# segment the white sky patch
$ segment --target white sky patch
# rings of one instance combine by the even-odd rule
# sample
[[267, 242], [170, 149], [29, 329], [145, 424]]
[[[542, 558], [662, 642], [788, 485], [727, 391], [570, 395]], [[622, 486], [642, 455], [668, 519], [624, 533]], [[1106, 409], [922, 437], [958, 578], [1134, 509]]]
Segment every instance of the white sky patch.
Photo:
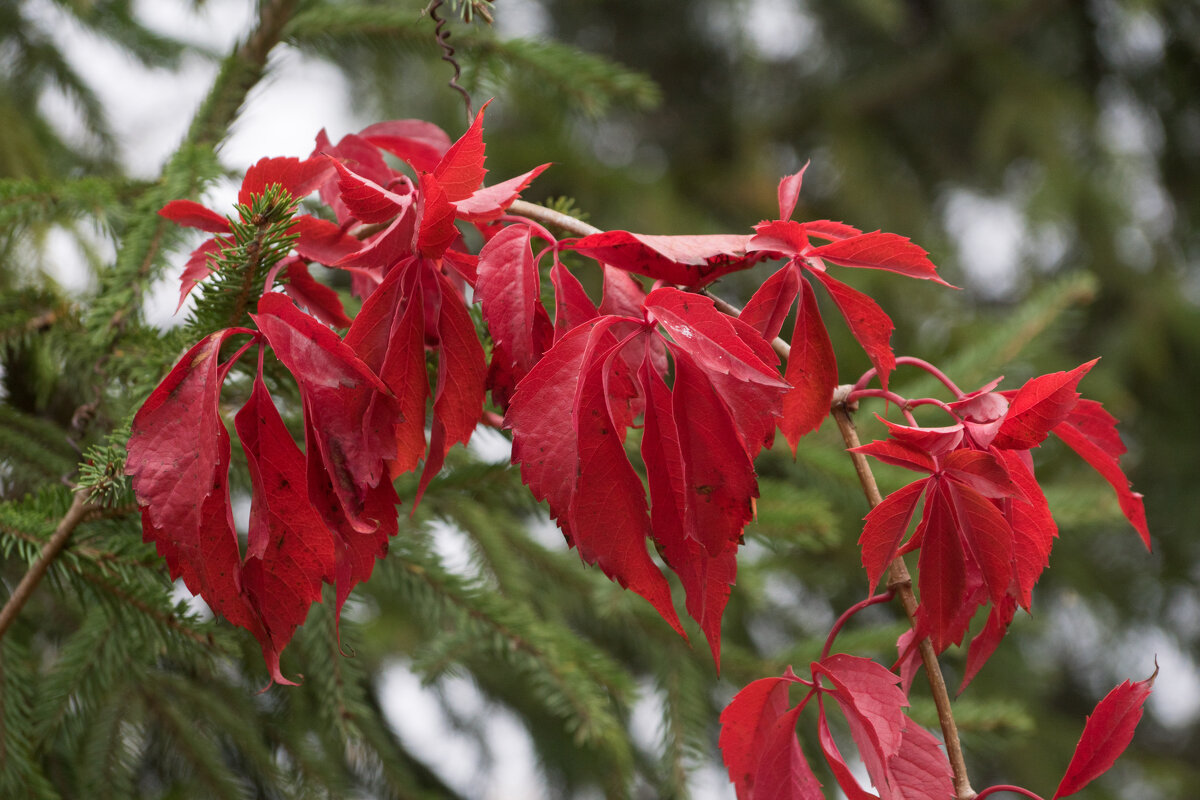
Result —
[[751, 0], [742, 17], [743, 32], [758, 55], [769, 60], [786, 60], [810, 48], [817, 38], [817, 26], [813, 17], [805, 13], [795, 0]]
[[427, 524], [431, 533], [435, 551], [445, 569], [462, 576], [474, 575], [476, 571], [472, 562], [472, 555], [468, 537], [458, 526], [444, 519], [433, 519]]
[[1002, 198], [993, 198], [963, 189], [954, 189], [948, 193], [944, 208], [945, 225], [957, 244], [958, 258], [966, 273], [969, 287], [986, 299], [1000, 299], [1010, 294], [1018, 288], [1022, 245], [1028, 234], [1023, 217], [1015, 204]]
[[510, 462], [512, 450], [511, 442], [502, 432], [490, 427], [479, 425], [475, 430], [468, 445], [469, 451], [477, 458], [490, 464], [505, 464]]

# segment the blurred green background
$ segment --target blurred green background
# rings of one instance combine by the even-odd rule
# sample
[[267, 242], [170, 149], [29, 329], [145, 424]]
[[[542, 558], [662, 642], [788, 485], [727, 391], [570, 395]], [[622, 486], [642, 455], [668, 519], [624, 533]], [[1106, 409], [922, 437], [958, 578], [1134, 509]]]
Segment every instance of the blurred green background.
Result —
[[[1102, 356], [1080, 388], [1121, 419], [1132, 485], [1145, 494], [1155, 552], [1146, 554], [1101, 479], [1064, 448], [1047, 444], [1037, 459], [1062, 535], [1026, 614], [962, 700], [961, 726], [974, 786], [1016, 782], [1050, 797], [1088, 713], [1114, 684], [1162, 670], [1132, 749], [1087, 798], [1185, 798], [1200, 786], [1200, 491], [1200, 7], [1195, 2], [1019, 0], [505, 0], [494, 7], [495, 26], [453, 20], [448, 26], [475, 106], [487, 98], [488, 167], [497, 180], [554, 161], [525, 196], [534, 202], [566, 197], [593, 225], [652, 233], [742, 232], [775, 213], [777, 180], [809, 163], [796, 219], [826, 218], [907, 235], [927, 249], [956, 292], [883, 273], [849, 276], [896, 320], [895, 351], [939, 364], [966, 389], [1005, 374], [1005, 387]], [[87, 535], [148, 573], [143, 589], [211, 642], [206, 655], [163, 655], [192, 646], [150, 626], [136, 652], [125, 646], [129, 610], [110, 595], [99, 613], [65, 566], [4, 641], [7, 749], [29, 725], [29, 745], [7, 755], [8, 780], [30, 782], [32, 796], [67, 796], [98, 774], [140, 796], [501, 796], [486, 762], [488, 719], [504, 714], [529, 735], [540, 784], [523, 796], [733, 797], [715, 768], [715, 714], [745, 682], [815, 658], [829, 623], [864, 591], [854, 545], [865, 504], [829, 424], [790, 455], [782, 444], [759, 461], [763, 491], [725, 623], [726, 655], [719, 680], [702, 646], [692, 651], [651, 614], [569, 553], [509, 470], [478, 450], [459, 454], [366, 586], [342, 631], [356, 658], [330, 653], [327, 607], [315, 610], [284, 666], [311, 676], [302, 688], [252, 695], [264, 683], [252, 641], [173, 603], [162, 567], [136, 543], [136, 516]], [[134, 367], [88, 382], [86, 342], [98, 346], [88, 317], [152, 192], [165, 186], [133, 171], [98, 85], [106, 73], [72, 60], [72, 36], [107, 42], [158, 80], [194, 78], [196, 64], [216, 64], [225, 52], [161, 30], [144, 4], [98, 0], [0, 1], [0, 410], [5, 586], [14, 586], [35, 550], [37, 526], [54, 517], [56, 478], [136, 407]], [[467, 120], [419, 2], [313, 2], [300, 2], [283, 32], [278, 74], [320, 62], [342, 72], [351, 119], [426, 118], [459, 135]], [[402, 674], [420, 678], [458, 738], [478, 742], [460, 774], [431, 757], [384, 712], [388, 684]], [[839, 645], [889, 661], [899, 621], [883, 609], [844, 634]], [[96, 279], [73, 292], [54, 280], [64, 234]], [[868, 363], [830, 312], [843, 380], [853, 381]], [[719, 281], [714, 292], [743, 303], [769, 267]], [[169, 232], [157, 271], [169, 284], [186, 258], [187, 244]], [[192, 198], [241, 166], [198, 159]], [[247, 732], [217, 710], [245, 705], [254, 716]], [[467, 685], [479, 701], [469, 713], [456, 709], [453, 687]], [[904, 371], [894, 381], [902, 392], [936, 389]], [[131, 332], [125, 355], [160, 353]], [[879, 432], [869, 407], [860, 416], [864, 439]], [[194, 3], [210, 16], [248, 4]], [[964, 662], [953, 652], [944, 659], [952, 685]], [[913, 715], [935, 724], [918, 688]], [[172, 728], [171, 713], [198, 724], [188, 734]], [[906, 476], [882, 470], [884, 488], [897, 488]], [[270, 96], [270, 71], [247, 106]]]

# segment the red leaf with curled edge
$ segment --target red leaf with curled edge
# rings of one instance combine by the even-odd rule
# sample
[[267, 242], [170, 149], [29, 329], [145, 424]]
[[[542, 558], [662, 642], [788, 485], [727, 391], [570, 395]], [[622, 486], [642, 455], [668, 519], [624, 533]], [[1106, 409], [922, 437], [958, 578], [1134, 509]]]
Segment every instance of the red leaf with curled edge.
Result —
[[991, 391], [998, 383], [998, 379], [983, 389], [969, 395], [962, 400], [950, 403], [949, 406], [962, 422], [965, 432], [977, 447], [986, 448], [990, 446], [1002, 425], [1009, 406], [1008, 400], [1001, 394]]
[[784, 396], [783, 413], [779, 426], [794, 454], [801, 436], [818, 429], [829, 412], [837, 381], [837, 365], [830, 339], [820, 315], [815, 295], [808, 281], [800, 278], [800, 299], [785, 377], [793, 388]]
[[821, 258], [846, 267], [882, 269], [915, 278], [926, 279], [949, 286], [937, 273], [936, 268], [928, 258], [928, 253], [905, 236], [877, 231], [834, 241], [807, 251], [804, 255], [809, 258]]
[[176, 312], [181, 308], [192, 289], [215, 271], [211, 268], [211, 262], [220, 255], [223, 247], [232, 246], [232, 242], [221, 237], [214, 237], [207, 240], [194, 250], [186, 263], [184, 271], [180, 278], [181, 282], [180, 294]]
[[298, 626], [303, 623], [312, 604], [320, 601], [322, 582], [335, 580], [334, 544], [324, 522], [308, 498], [305, 458], [286, 428], [259, 373], [255, 380], [251, 396], [235, 417], [236, 430], [247, 458], [252, 488], [248, 541], [241, 579], [243, 589], [261, 617], [265, 634], [259, 641], [269, 669], [276, 683], [292, 684], [279, 672], [279, 656]]
[[862, 788], [842, 755], [830, 731], [824, 709], [822, 701], [818, 722], [818, 740], [824, 756], [840, 788], [848, 800], [875, 800], [881, 796], [870, 792]]
[[820, 783], [813, 773], [803, 753], [794, 729], [803, 706], [799, 705], [777, 719], [764, 743], [754, 781], [753, 800], [823, 800]]
[[765, 340], [769, 341], [779, 336], [787, 316], [800, 293], [802, 280], [798, 269], [790, 264], [772, 275], [758, 288], [739, 314], [739, 318], [759, 332]]
[[455, 224], [455, 209], [440, 185], [435, 179], [425, 172], [420, 177], [420, 189], [418, 197], [417, 214], [420, 220], [417, 237], [416, 247], [419, 253], [428, 258], [439, 258], [460, 234]]
[[736, 545], [713, 555], [695, 539], [687, 536], [687, 525], [689, 498], [685, 462], [673, 396], [648, 356], [641, 365], [639, 378], [647, 397], [646, 401], [641, 454], [645, 464], [651, 504], [651, 523], [655, 539], [665, 562], [680, 578], [685, 590], [687, 612], [697, 621], [705, 635], [718, 670], [720, 661], [720, 622], [736, 573]]
[[958, 691], [959, 695], [963, 692], [994, 652], [1004, 637], [1015, 615], [1018, 601], [1009, 595], [1000, 603], [991, 608], [984, 626], [970, 643], [962, 681]]
[[1096, 446], [1116, 460], [1126, 453], [1126, 448], [1116, 429], [1117, 420], [1102, 407], [1101, 403], [1082, 397], [1068, 415], [1066, 421], [1075, 428]]
[[937, 465], [934, 460], [926, 451], [894, 439], [878, 440], [850, 449], [850, 452], [860, 453], [872, 456], [884, 462], [910, 470], [931, 473], [937, 471]]
[[944, 480], [953, 507], [956, 526], [974, 561], [982, 571], [989, 595], [993, 603], [999, 604], [1006, 595], [1014, 575], [1013, 533], [1010, 526], [998, 508], [983, 495], [965, 483], [952, 479]]
[[920, 606], [930, 627], [929, 636], [936, 651], [942, 652], [957, 639], [958, 618], [967, 589], [965, 574], [966, 568], [962, 542], [956, 529], [955, 513], [947, 492], [940, 481], [930, 486], [926, 496], [921, 529], [918, 584], [920, 593]]
[[1109, 453], [1111, 446], [1106, 439], [1101, 439], [1099, 443], [1077, 427], [1069, 419], [1052, 428], [1052, 432], [1102, 475], [1114, 489], [1123, 514], [1139, 534], [1148, 551], [1152, 548], [1142, 495], [1131, 490], [1129, 481], [1120, 467], [1118, 459]]
[[325, 158], [337, 170], [338, 178], [339, 198], [353, 216], [363, 223], [374, 224], [387, 222], [403, 212], [412, 205], [414, 198], [412, 192], [400, 193], [390, 190], [367, 178], [351, 170], [332, 157]]
[[863, 760], [878, 785], [886, 785], [885, 772], [887, 762], [899, 752], [906, 720], [902, 708], [908, 705], [907, 697], [899, 687], [899, 676], [870, 659], [843, 654], [834, 654], [812, 664], [813, 675], [827, 677], [835, 687], [830, 693], [847, 719], [853, 737]]
[[248, 168], [239, 191], [238, 204], [250, 205], [253, 195], [261, 195], [269, 185], [279, 185], [297, 200], [314, 192], [331, 177], [335, 162], [327, 158], [319, 157], [302, 160], [294, 157], [267, 157], [260, 160]]
[[886, 426], [891, 438], [905, 445], [922, 451], [933, 457], [942, 455], [955, 449], [963, 439], [963, 427], [961, 423], [950, 426], [926, 428], [900, 425], [892, 422], [876, 413], [876, 418]]
[[[262, 643], [266, 638], [259, 616], [240, 587], [241, 555], [232, 517], [228, 484], [230, 440], [219, 410], [221, 385], [234, 361], [249, 347], [249, 342], [223, 364], [219, 361], [221, 347], [231, 336], [255, 333], [242, 327], [215, 332], [190, 349], [146, 400], [132, 421], [125, 472], [132, 477], [133, 488], [142, 512], [144, 540], [155, 543], [158, 553], [166, 559], [172, 579], [181, 577], [191, 593], [200, 595], [215, 613], [252, 632]], [[279, 672], [276, 661], [273, 677]]]
[[553, 326], [540, 299], [540, 275], [531, 249], [532, 229], [525, 224], [512, 224], [496, 234], [480, 251], [475, 296], [481, 304], [482, 314], [494, 341], [493, 359], [501, 358], [510, 364], [517, 381], [526, 375], [553, 340]]
[[867, 514], [859, 542], [862, 552], [862, 562], [868, 576], [869, 586], [875, 587], [891, 562], [895, 559], [910, 525], [918, 502], [927, 484], [927, 478], [909, 484], [889, 495]]
[[886, 389], [888, 376], [895, 367], [895, 359], [890, 346], [890, 339], [894, 326], [891, 320], [871, 298], [819, 270], [808, 270], [828, 291], [842, 314], [853, 336], [865, 350], [871, 362], [876, 368], [881, 385]]
[[803, 175], [810, 164], [806, 163], [798, 172], [781, 179], [777, 190], [778, 198], [779, 220], [788, 220], [792, 217], [802, 186]]
[[843, 240], [862, 235], [862, 231], [854, 227], [841, 222], [829, 220], [811, 220], [803, 223], [805, 231], [807, 235], [834, 241]]
[[299, 236], [294, 246], [295, 252], [305, 259], [329, 266], [333, 265], [362, 248], [362, 242], [344, 231], [341, 226], [309, 215], [300, 215], [295, 218], [293, 226], [290, 230]]
[[993, 442], [994, 446], [1005, 449], [1026, 450], [1041, 444], [1052, 429], [1067, 417], [1079, 399], [1076, 387], [1079, 381], [1099, 359], [1094, 359], [1068, 372], [1058, 372], [1033, 378], [1009, 397], [1010, 404], [1001, 426]]
[[375, 123], [360, 131], [357, 136], [373, 145], [397, 156], [419, 172], [432, 172], [451, 145], [450, 137], [437, 125], [421, 120], [403, 119]]
[[751, 236], [727, 234], [703, 235], [646, 235], [617, 230], [594, 234], [574, 240], [564, 240], [561, 244], [564, 249], [570, 249], [614, 267], [690, 288], [698, 288], [726, 274], [750, 267], [765, 255], [746, 252]]
[[[372, 516], [366, 502], [369, 489], [390, 481], [386, 464], [396, 458], [397, 446], [394, 430], [395, 404], [387, 385], [331, 330], [298, 310], [292, 302], [276, 292], [262, 296], [254, 319], [279, 359], [297, 380], [307, 423], [317, 439], [308, 445], [310, 451], [318, 450], [341, 509], [353, 529], [364, 532], [376, 531], [384, 521]], [[392, 402], [382, 402], [375, 396], [382, 395]]]
[[571, 330], [584, 323], [599, 316], [599, 312], [579, 281], [562, 263], [556, 260], [550, 272], [551, 281], [554, 288], [555, 304], [554, 335], [556, 342]]
[[346, 314], [340, 298], [336, 291], [313, 278], [306, 263], [301, 259], [293, 256], [285, 260], [283, 273], [287, 279], [283, 286], [284, 291], [299, 305], [306, 307], [312, 315], [331, 327], [346, 328], [352, 323]]
[[1076, 793], [1109, 769], [1128, 746], [1142, 716], [1144, 703], [1151, 692], [1158, 670], [1157, 666], [1149, 679], [1132, 683], [1126, 681], [1115, 688], [1099, 703], [1088, 718], [1067, 770], [1054, 795], [1053, 800]]
[[1009, 473], [1007, 463], [1000, 458], [1001, 450], [994, 449], [990, 451], [960, 449], [947, 454], [941, 461], [942, 471], [957, 482], [967, 485], [984, 496], [992, 499], [1019, 498], [1024, 496], [1021, 486], [1015, 482]]
[[231, 229], [229, 220], [204, 206], [193, 201], [187, 200], [175, 200], [166, 204], [158, 213], [162, 217], [169, 219], [177, 224], [213, 233], [229, 233]]
[[746, 246], [747, 251], [782, 257], [787, 256], [799, 256], [811, 250], [805, 225], [792, 220], [780, 220], [776, 221], [764, 221], [755, 226], [755, 234]]
[[518, 176], [496, 184], [478, 189], [468, 197], [455, 201], [456, 213], [458, 218], [478, 223], [497, 219], [503, 215], [526, 187], [551, 164], [546, 163]]
[[[335, 146], [330, 142], [323, 128], [317, 135], [314, 150], [310, 157], [329, 156], [351, 169], [356, 174], [383, 186], [388, 185], [399, 175], [387, 165], [378, 147], [365, 139], [353, 134], [345, 135]], [[332, 210], [338, 223], [344, 225], [352, 221], [352, 214], [340, 197], [339, 181], [340, 177], [336, 172], [319, 187], [319, 196], [322, 202]]]
[[483, 166], [486, 160], [485, 147], [482, 136], [482, 122], [489, 100], [480, 109], [469, 128], [445, 153], [432, 174], [444, 191], [450, 202], [455, 202], [468, 198], [480, 188], [487, 171]]

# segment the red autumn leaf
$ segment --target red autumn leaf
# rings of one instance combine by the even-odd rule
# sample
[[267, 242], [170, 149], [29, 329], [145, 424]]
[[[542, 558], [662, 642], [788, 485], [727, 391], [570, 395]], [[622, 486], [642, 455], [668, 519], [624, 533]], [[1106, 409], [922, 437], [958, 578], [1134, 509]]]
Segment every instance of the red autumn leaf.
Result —
[[333, 265], [360, 249], [362, 245], [361, 241], [347, 233], [339, 225], [308, 215], [298, 215], [291, 230], [299, 236], [294, 246], [295, 252], [304, 259], [326, 265]]
[[872, 456], [885, 463], [911, 470], [932, 473], [937, 470], [937, 462], [924, 450], [895, 439], [887, 440], [878, 440], [850, 449], [854, 452]]
[[213, 233], [230, 233], [230, 224], [228, 220], [215, 212], [200, 204], [189, 200], [175, 200], [166, 204], [158, 213], [162, 216], [180, 225], [196, 228]]
[[1066, 772], [1055, 793], [1052, 800], [1071, 795], [1079, 791], [1110, 768], [1129, 745], [1143, 712], [1143, 706], [1150, 693], [1158, 671], [1157, 667], [1149, 679], [1132, 683], [1126, 681], [1115, 688], [1101, 701], [1089, 717]]
[[244, 177], [238, 196], [238, 204], [251, 205], [253, 195], [261, 195], [269, 185], [279, 185], [293, 197], [298, 200], [314, 192], [327, 180], [332, 176], [333, 162], [326, 158], [312, 158], [303, 160], [293, 157], [262, 158], [249, 168]]
[[728, 273], [748, 268], [763, 257], [746, 251], [750, 236], [729, 234], [672, 236], [639, 234], [618, 230], [594, 234], [571, 241], [563, 241], [562, 246], [612, 266], [663, 281], [691, 288], [698, 288]]
[[488, 103], [485, 103], [466, 132], [448, 149], [433, 172], [433, 176], [445, 192], [447, 198], [452, 203], [469, 197], [479, 189], [482, 184], [487, 171], [483, 166], [486, 159], [485, 152], [485, 145], [482, 138], [482, 121]]
[[877, 231], [834, 241], [807, 251], [804, 255], [808, 258], [821, 258], [843, 266], [886, 270], [911, 277], [931, 280], [944, 285], [950, 286], [937, 275], [936, 268], [929, 260], [927, 252], [907, 238], [896, 234]]
[[540, 276], [531, 248], [532, 229], [528, 225], [514, 224], [505, 228], [490, 239], [480, 251], [475, 296], [481, 304], [482, 314], [495, 343], [492, 360], [499, 358], [507, 363], [516, 381], [525, 376], [553, 340], [553, 326], [540, 299]]
[[364, 223], [374, 224], [387, 222], [411, 206], [414, 198], [411, 193], [402, 194], [388, 189], [369, 179], [351, 170], [332, 157], [327, 157], [327, 161], [337, 170], [339, 195], [341, 201], [355, 218]]
[[1116, 428], [1117, 420], [1103, 408], [1099, 402], [1081, 398], [1068, 415], [1066, 421], [1070, 424], [1094, 444], [1114, 459], [1118, 459], [1126, 453], [1126, 448]]
[[735, 786], [738, 798], [744, 800], [754, 795], [756, 787], [754, 781], [765, 748], [779, 719], [786, 715], [788, 706], [788, 687], [792, 681], [783, 676], [755, 680], [739, 691], [720, 716], [721, 730], [718, 744], [731, 781]]
[[980, 493], [966, 484], [952, 479], [944, 481], [953, 507], [956, 526], [975, 563], [981, 570], [992, 602], [999, 604], [1006, 595], [1013, 578], [1013, 540], [1011, 528], [998, 508]]
[[802, 279], [798, 270], [789, 265], [770, 276], [756, 291], [739, 314], [739, 319], [754, 328], [768, 341], [779, 336], [786, 318], [801, 289]]
[[776, 221], [764, 221], [755, 226], [755, 234], [746, 246], [747, 251], [780, 257], [801, 255], [812, 249], [809, 241], [805, 224], [790, 220], [778, 220]]
[[[378, 147], [360, 136], [352, 134], [346, 135], [334, 146], [323, 129], [317, 135], [314, 151], [309, 158], [321, 156], [331, 157], [357, 174], [382, 186], [389, 185], [399, 176], [385, 161]], [[339, 183], [340, 177], [336, 172], [319, 187], [319, 196], [322, 202], [332, 210], [338, 223], [345, 226], [355, 218], [340, 197]]]
[[795, 730], [796, 723], [802, 707], [798, 705], [777, 719], [765, 741], [753, 782], [753, 793], [745, 796], [754, 800], [823, 800], [820, 783], [813, 773], [801, 749]]
[[334, 581], [334, 546], [325, 524], [308, 499], [305, 458], [291, 438], [259, 374], [250, 397], [235, 418], [236, 428], [249, 465], [252, 489], [248, 541], [242, 575], [242, 587], [261, 617], [267, 637], [260, 640], [265, 660], [276, 683], [289, 683], [279, 672], [279, 655], [291, 638], [296, 627], [304, 622], [311, 604], [320, 601], [322, 581]]
[[930, 486], [926, 498], [920, 533], [919, 577], [920, 607], [930, 627], [929, 635], [935, 649], [940, 653], [957, 639], [959, 615], [963, 607], [967, 586], [965, 574], [966, 566], [962, 543], [956, 528], [954, 511], [947, 493], [939, 481]]
[[460, 234], [455, 224], [455, 209], [440, 184], [426, 172], [420, 175], [420, 189], [418, 197], [417, 214], [420, 220], [417, 237], [416, 248], [419, 253], [428, 258], [439, 258]]
[[432, 172], [451, 145], [450, 139], [441, 128], [429, 122], [411, 119], [404, 119], [375, 123], [360, 131], [357, 136], [373, 145], [389, 152], [406, 162], [419, 172]]
[[777, 193], [778, 197], [779, 219], [784, 220], [790, 219], [794, 211], [802, 185], [803, 176], [808, 166], [807, 162], [797, 173], [783, 177], [780, 182]]
[[960, 449], [949, 453], [941, 461], [942, 471], [957, 481], [970, 487], [984, 496], [993, 499], [1023, 497], [1023, 490], [1011, 477], [1007, 465], [999, 456], [1004, 451], [996, 450], [988, 451], [965, 449]]
[[637, 318], [643, 316], [643, 305], [647, 295], [639, 282], [629, 273], [619, 269], [603, 267], [603, 278], [602, 297], [598, 312], [603, 315], [613, 315]]
[[949, 426], [926, 428], [901, 425], [892, 422], [877, 414], [876, 418], [886, 426], [892, 439], [905, 445], [922, 451], [931, 456], [939, 456], [955, 449], [963, 439], [963, 427], [961, 423]]
[[303, 260], [292, 256], [284, 261], [286, 282], [283, 286], [285, 292], [298, 304], [307, 308], [312, 315], [331, 327], [346, 328], [352, 323], [346, 315], [342, 302], [336, 291], [314, 279]]
[[891, 795], [884, 800], [953, 800], [956, 796], [953, 784], [953, 770], [939, 740], [926, 729], [909, 720], [905, 729], [899, 753], [887, 763], [893, 789]]
[[863, 789], [842, 755], [830, 731], [824, 709], [823, 703], [821, 703], [818, 725], [818, 741], [827, 762], [840, 788], [848, 800], [873, 800], [881, 796]]
[[899, 751], [905, 719], [902, 708], [908, 705], [907, 698], [899, 687], [899, 676], [870, 659], [843, 654], [833, 654], [812, 665], [814, 678], [821, 676], [827, 677], [834, 685], [834, 691], [829, 692], [845, 715], [861, 756], [870, 769], [874, 766], [873, 777], [881, 777], [887, 761]]
[[456, 213], [459, 218], [478, 223], [497, 219], [504, 214], [525, 188], [551, 164], [547, 163], [539, 166], [521, 175], [496, 184], [478, 189], [468, 197], [455, 201]]
[[888, 376], [895, 367], [895, 359], [890, 346], [890, 339], [894, 326], [891, 320], [870, 297], [833, 278], [823, 271], [810, 270], [811, 274], [819, 280], [830, 294], [846, 321], [851, 333], [866, 352], [872, 364], [876, 367], [881, 385], [886, 389]]
[[1002, 602], [992, 607], [984, 626], [972, 640], [970, 644], [962, 681], [958, 693], [962, 693], [992, 655], [1004, 637], [1015, 615], [1017, 601], [1010, 596], [1004, 598]]
[[1080, 380], [1097, 361], [1092, 360], [1068, 372], [1058, 372], [1037, 377], [1029, 381], [1009, 398], [1010, 405], [1002, 425], [993, 442], [996, 447], [1019, 450], [1026, 450], [1040, 445], [1050, 431], [1067, 417], [1078, 401], [1079, 396], [1075, 388]]
[[1131, 490], [1129, 481], [1120, 467], [1117, 458], [1110, 454], [1111, 446], [1106, 439], [1101, 439], [1099, 443], [1074, 425], [1069, 420], [1058, 424], [1052, 432], [1102, 475], [1114, 489], [1122, 512], [1141, 537], [1147, 549], [1151, 550], [1151, 542], [1142, 495]]
[[186, 263], [184, 271], [180, 278], [181, 282], [180, 294], [176, 312], [181, 308], [191, 290], [213, 272], [211, 261], [219, 256], [223, 247], [231, 246], [231, 242], [221, 237], [214, 237], [207, 240], [194, 250]]
[[950, 409], [958, 416], [971, 440], [977, 447], [986, 448], [992, 445], [996, 435], [1002, 426], [1010, 404], [1003, 395], [990, 390], [997, 382], [961, 400], [949, 404]]
[[854, 227], [841, 222], [826, 220], [811, 220], [803, 223], [806, 234], [820, 238], [836, 241], [856, 237], [862, 235], [862, 231]]
[[1020, 488], [1023, 498], [1013, 498], [1009, 504], [1007, 516], [1013, 532], [1015, 574], [1017, 593], [1015, 599], [1020, 606], [1029, 611], [1033, 586], [1047, 566], [1054, 539], [1057, 535], [1057, 526], [1051, 515], [1048, 503], [1034, 475], [1021, 456], [1019, 451], [997, 450], [996, 454], [1003, 461], [1009, 477]]
[[862, 563], [867, 572], [870, 587], [875, 587], [891, 562], [896, 558], [902, 541], [907, 532], [920, 497], [926, 486], [927, 480], [918, 480], [889, 495], [867, 514], [859, 542], [862, 552]]
[[391, 484], [385, 464], [396, 457], [396, 440], [394, 434], [395, 402], [378, 402], [376, 394], [392, 399], [388, 388], [333, 331], [303, 313], [281, 294], [266, 294], [260, 299], [254, 320], [271, 345], [273, 351], [294, 376], [300, 389], [305, 417], [317, 440], [307, 446], [318, 450], [339, 504], [353, 529], [366, 533], [376, 531], [384, 520], [371, 516], [366, 504], [368, 491], [383, 482]]
[[555, 304], [554, 337], [556, 341], [562, 338], [567, 332], [584, 323], [599, 316], [599, 312], [579, 281], [562, 263], [556, 260], [550, 272], [551, 281], [554, 288]]
[[800, 298], [785, 378], [793, 387], [784, 397], [780, 427], [794, 454], [800, 437], [818, 428], [829, 413], [833, 395], [837, 382], [837, 365], [830, 340], [820, 315], [815, 295], [808, 281], [800, 278]]

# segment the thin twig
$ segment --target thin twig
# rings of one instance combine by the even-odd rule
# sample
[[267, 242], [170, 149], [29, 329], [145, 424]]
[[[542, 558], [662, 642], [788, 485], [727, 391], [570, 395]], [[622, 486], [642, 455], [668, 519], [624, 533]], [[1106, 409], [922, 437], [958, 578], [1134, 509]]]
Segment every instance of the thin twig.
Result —
[[53, 560], [64, 550], [72, 534], [76, 528], [92, 510], [84, 492], [77, 492], [74, 497], [72, 504], [43, 548], [37, 559], [30, 567], [0, 612], [0, 639], [4, 636], [7, 630], [20, 612], [44, 576]]

